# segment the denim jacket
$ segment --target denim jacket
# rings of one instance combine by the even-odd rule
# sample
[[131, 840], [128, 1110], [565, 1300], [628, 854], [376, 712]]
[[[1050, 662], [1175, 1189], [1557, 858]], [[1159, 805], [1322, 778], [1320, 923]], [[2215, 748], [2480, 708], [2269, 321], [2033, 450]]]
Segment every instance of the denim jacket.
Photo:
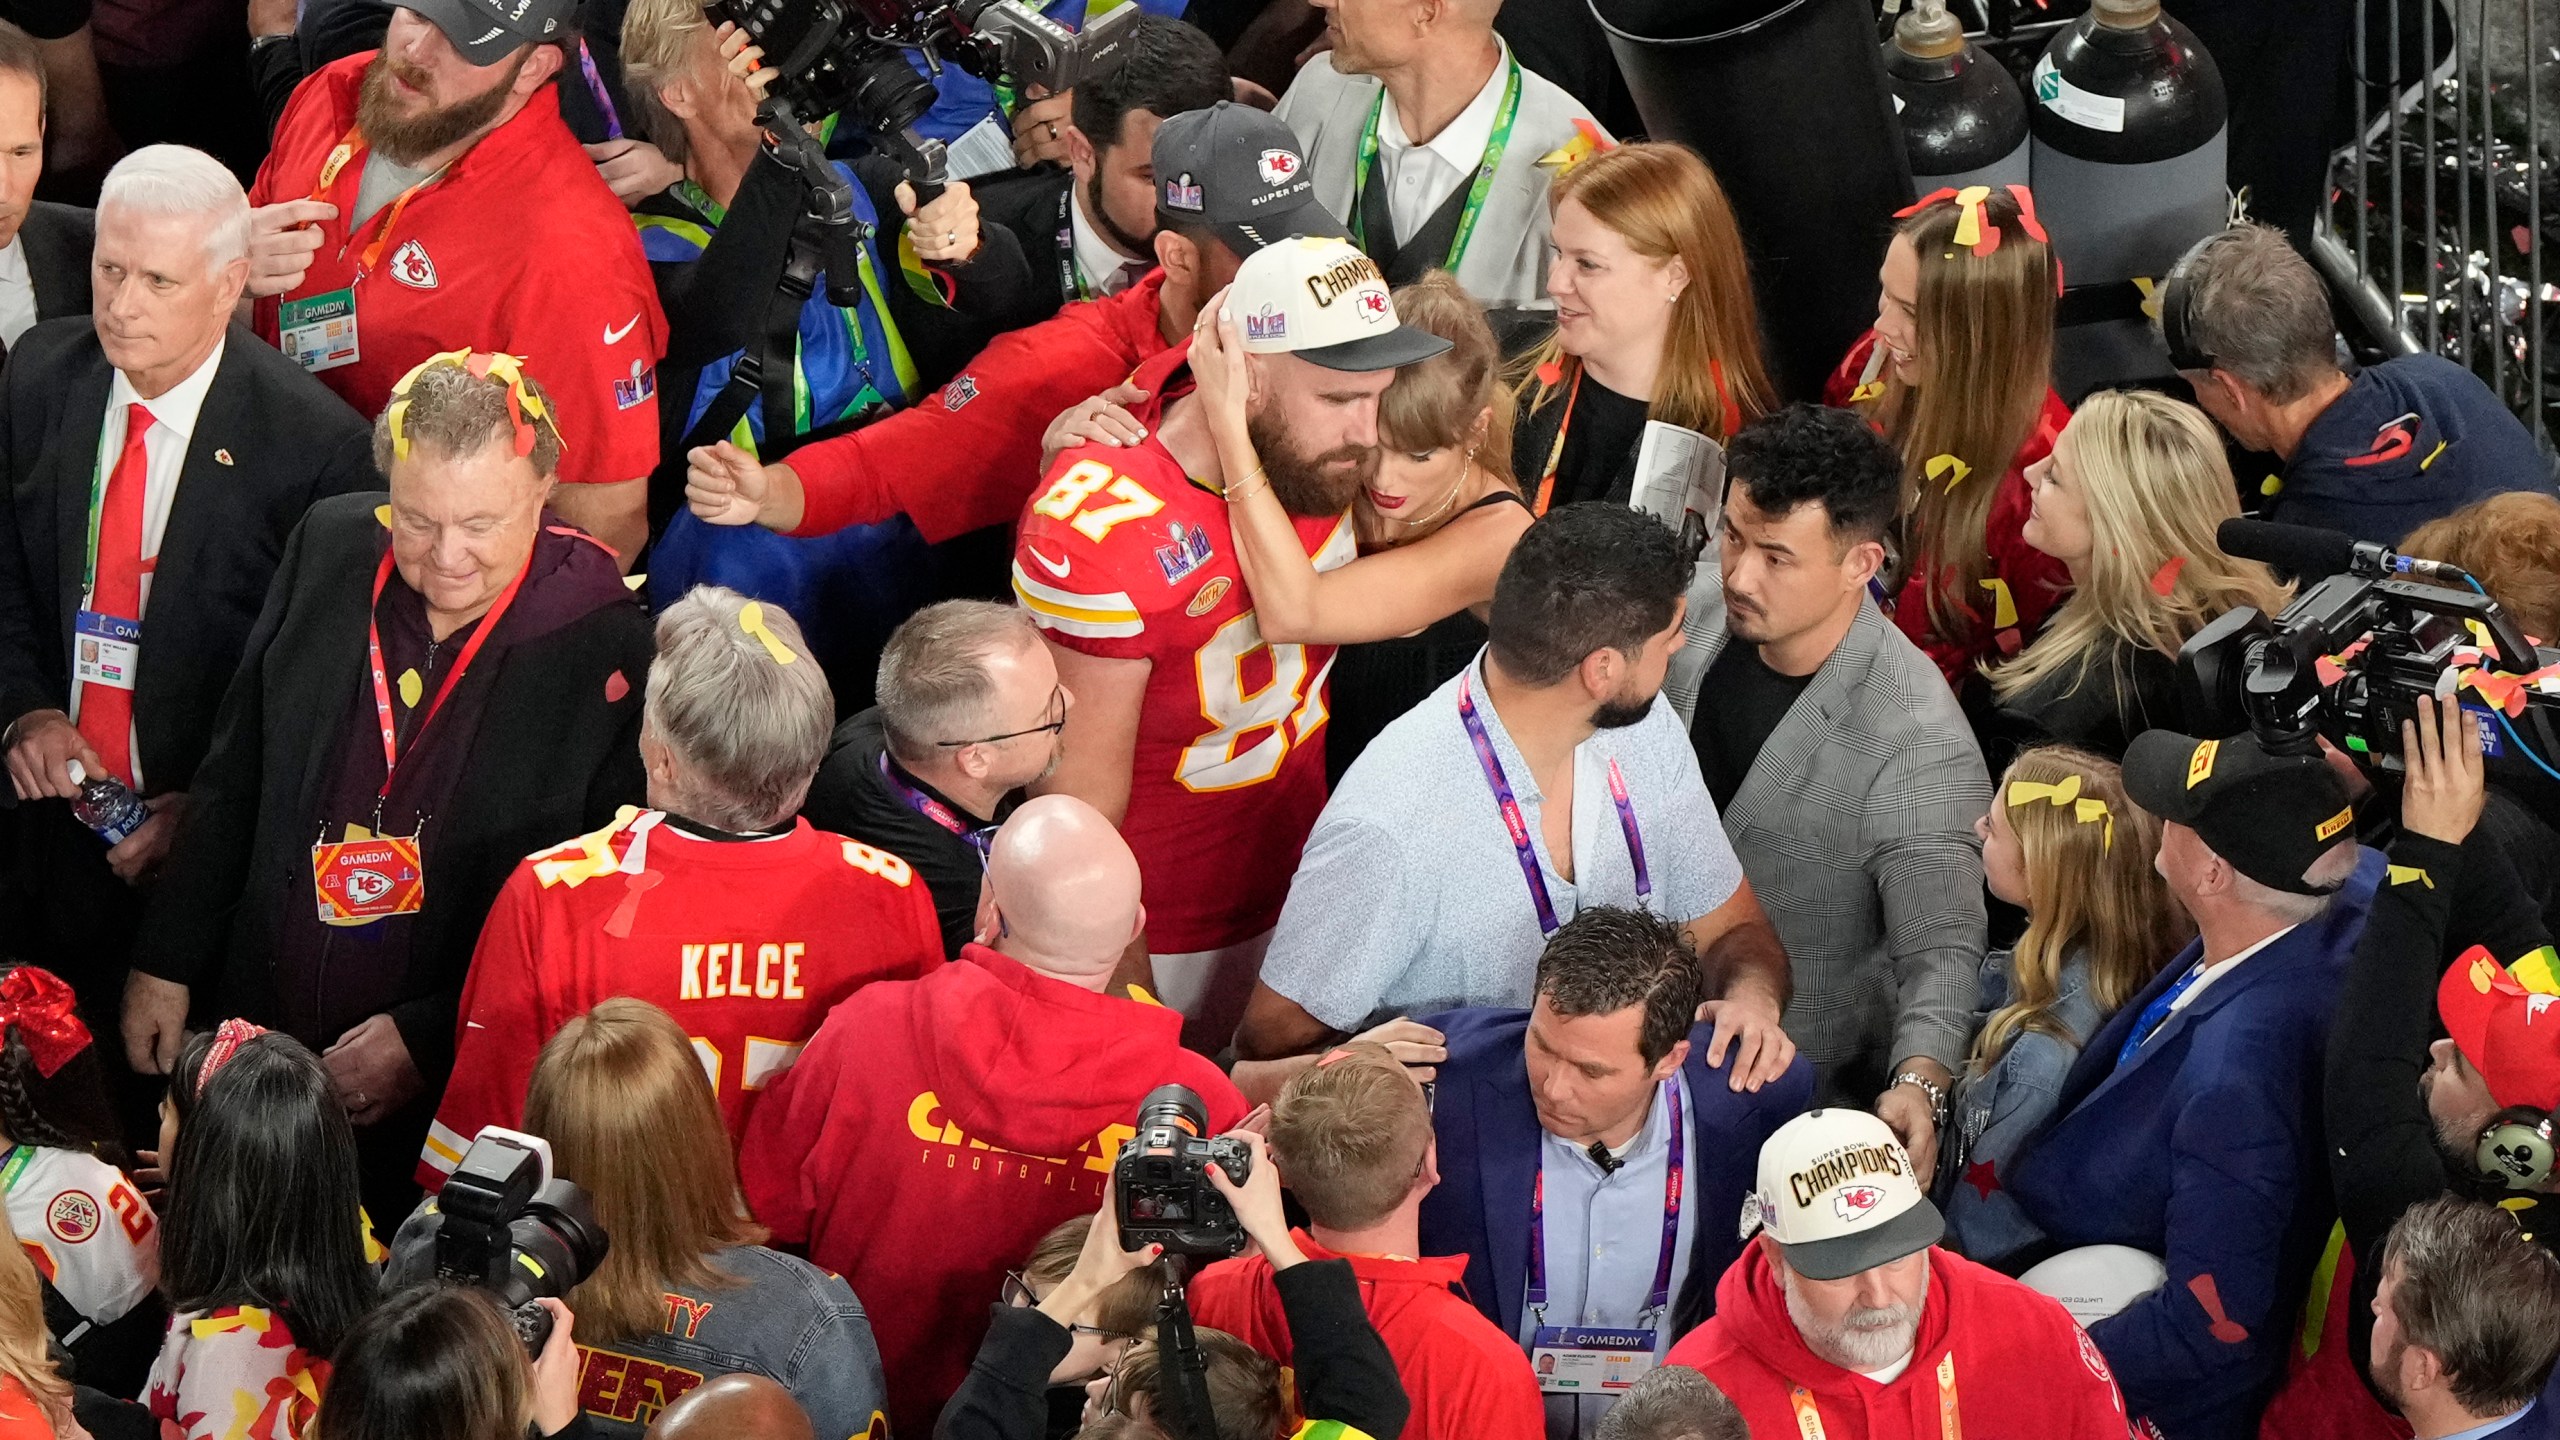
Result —
[[[1969, 1258], [1996, 1267], [2044, 1238], [2002, 1186], [2011, 1164], [2053, 1117], [2060, 1091], [2084, 1043], [2107, 1019], [2091, 992], [2086, 951], [2076, 946], [2067, 956], [2058, 977], [2058, 999], [2049, 1014], [2068, 1032], [2068, 1039], [2039, 1030], [2022, 1030], [1988, 1071], [1961, 1076], [1952, 1101], [1948, 1133], [1942, 1139], [1934, 1196], [1946, 1219], [1947, 1245]], [[1989, 952], [1981, 965], [1974, 1032], [2010, 1000], [2011, 952], [2005, 949]]]

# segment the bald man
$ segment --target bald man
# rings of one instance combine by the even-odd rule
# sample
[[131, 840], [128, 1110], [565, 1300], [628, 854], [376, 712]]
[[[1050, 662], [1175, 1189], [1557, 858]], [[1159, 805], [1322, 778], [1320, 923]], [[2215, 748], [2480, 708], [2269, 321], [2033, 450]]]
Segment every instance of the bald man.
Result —
[[1145, 1093], [1166, 1082], [1187, 1085], [1206, 1101], [1213, 1134], [1233, 1127], [1247, 1106], [1216, 1066], [1180, 1046], [1181, 1017], [1138, 991], [1111, 992], [1112, 969], [1143, 921], [1137, 862], [1112, 824], [1080, 799], [1049, 795], [1020, 807], [992, 843], [974, 941], [950, 964], [920, 981], [872, 983], [838, 1006], [752, 1118], [739, 1157], [749, 1204], [779, 1243], [805, 1245], [809, 1259], [844, 1276], [872, 1304], [895, 1432], [925, 1436], [978, 1348], [1004, 1277], [1057, 1222], [1097, 1208], [1103, 1183]]
[[780, 1383], [762, 1374], [738, 1372], [712, 1378], [692, 1389], [666, 1407], [646, 1432], [646, 1440], [817, 1440], [810, 1420]]

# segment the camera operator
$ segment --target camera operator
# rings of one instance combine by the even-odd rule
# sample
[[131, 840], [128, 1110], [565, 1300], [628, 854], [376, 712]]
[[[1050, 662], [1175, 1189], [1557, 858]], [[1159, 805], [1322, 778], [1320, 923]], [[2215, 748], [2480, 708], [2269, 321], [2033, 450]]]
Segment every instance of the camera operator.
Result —
[[2161, 289], [2159, 314], [2171, 361], [2193, 386], [2197, 403], [2241, 445], [2280, 457], [2285, 472], [2258, 489], [2264, 519], [2343, 530], [2360, 539], [2389, 545], [2415, 526], [2489, 494], [2519, 489], [2551, 491], [2549, 472], [2528, 432], [2482, 380], [2444, 358], [2424, 353], [2399, 356], [2349, 375], [2339, 369], [2330, 296], [2317, 271], [2276, 229], [2245, 222], [2198, 243], [2172, 270]]
[[1207, 1133], [1232, 1128], [1247, 1108], [1237, 1089], [1204, 1058], [1179, 1047], [1180, 1014], [1110, 986], [1114, 968], [1144, 921], [1137, 861], [1109, 822], [1082, 801], [1054, 795], [1026, 802], [998, 832], [990, 852], [975, 944], [922, 980], [873, 982], [836, 1007], [751, 1117], [739, 1158], [750, 1208], [779, 1243], [804, 1245], [811, 1260], [890, 1302], [873, 1316], [896, 1432], [920, 1436], [961, 1380], [1004, 1272], [1056, 1223], [1089, 1206], [1142, 1098], [1160, 1083], [1179, 1082], [1206, 1099]]
[[[1242, 1230], [1269, 1266], [1298, 1382], [1298, 1436], [1350, 1432], [1346, 1440], [1397, 1440], [1410, 1410], [1393, 1358], [1363, 1309], [1360, 1282], [1349, 1259], [1311, 1259], [1298, 1244], [1283, 1214], [1280, 1177], [1260, 1136], [1239, 1132], [1232, 1136], [1253, 1150], [1253, 1162], [1241, 1187], [1216, 1165], [1208, 1167], [1209, 1180], [1230, 1202]], [[1046, 1417], [1044, 1386], [1076, 1342], [1069, 1326], [1131, 1273], [1159, 1258], [1161, 1246], [1121, 1249], [1114, 1189], [1108, 1181], [1074, 1269], [1035, 1306], [996, 1306], [985, 1343], [933, 1432], [937, 1440], [1039, 1440]], [[1216, 1351], [1203, 1344], [1211, 1358], [1210, 1392], [1219, 1392]], [[1124, 1399], [1142, 1388], [1134, 1377], [1111, 1393]]]
[[1430, 1100], [1405, 1068], [1375, 1043], [1353, 1042], [1333, 1049], [1289, 1081], [1271, 1105], [1270, 1150], [1309, 1221], [1288, 1252], [1266, 1245], [1263, 1255], [1216, 1263], [1199, 1274], [1191, 1293], [1199, 1322], [1226, 1330], [1284, 1365], [1295, 1365], [1293, 1336], [1275, 1281], [1297, 1252], [1319, 1259], [1346, 1258], [1360, 1283], [1362, 1302], [1402, 1375], [1413, 1404], [1412, 1440], [1540, 1440], [1548, 1432], [1540, 1390], [1521, 1347], [1455, 1291], [1467, 1270], [1466, 1256], [1423, 1257], [1417, 1221], [1422, 1201], [1439, 1182]]
[[[2560, 1241], [2560, 1210], [2552, 1178], [2513, 1187], [2495, 1183], [2476, 1166], [2477, 1143], [2495, 1110], [2508, 1104], [2560, 1105], [2560, 1038], [2525, 1024], [2533, 1003], [2518, 996], [2501, 999], [2497, 973], [2485, 991], [2470, 984], [2470, 964], [2452, 953], [2471, 944], [2512, 966], [2551, 939], [2498, 849], [2468, 842], [2482, 817], [2485, 792], [2478, 719], [2470, 710], [2419, 699], [2417, 722], [2403, 726], [2402, 754], [2409, 771], [2401, 799], [2401, 830], [2388, 851], [2389, 870], [2341, 989], [2327, 1055], [2325, 1097], [2330, 1172], [2354, 1279], [2328, 1298], [2328, 1314], [2345, 1316], [2342, 1360], [2365, 1375], [2385, 1236], [2405, 1211], [2452, 1191], [2495, 1195], [2547, 1248]], [[2491, 1025], [2443, 1040], [2454, 1014], [2439, 1015], [2439, 999], [2497, 1006]], [[2354, 1381], [2309, 1387], [2326, 1403], [2370, 1414], [2371, 1405]]]
[[[668, 1014], [643, 1000], [617, 996], [566, 1022], [543, 1048], [525, 1097], [524, 1128], [551, 1142], [556, 1176], [582, 1186], [610, 1243], [602, 1262], [571, 1291], [587, 1368], [588, 1419], [599, 1438], [637, 1440], [656, 1410], [708, 1376], [741, 1372], [767, 1375], [782, 1384], [825, 1436], [860, 1436], [884, 1402], [880, 1361], [863, 1308], [845, 1281], [761, 1244], [766, 1232], [745, 1216], [727, 1134], [705, 1070], [687, 1034]], [[434, 1239], [423, 1207], [395, 1240], [395, 1277]]]
[[[596, 1433], [578, 1406], [583, 1358], [571, 1335], [574, 1316], [559, 1300], [542, 1300], [555, 1322], [541, 1354], [528, 1362], [520, 1339], [505, 1313], [483, 1290], [427, 1285], [392, 1297], [356, 1325], [335, 1353], [330, 1391], [307, 1433], [311, 1440], [520, 1440], [532, 1433], [550, 1440], [587, 1440]], [[291, 1440], [288, 1432], [278, 1429], [273, 1440]]]

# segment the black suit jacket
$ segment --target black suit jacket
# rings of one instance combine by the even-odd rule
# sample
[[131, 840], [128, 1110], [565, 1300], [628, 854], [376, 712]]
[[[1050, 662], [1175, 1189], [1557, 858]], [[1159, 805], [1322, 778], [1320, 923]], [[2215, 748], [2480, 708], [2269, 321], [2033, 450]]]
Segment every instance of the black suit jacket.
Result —
[[[369, 600], [383, 543], [377, 492], [323, 500], [293, 534], [191, 790], [188, 810], [143, 921], [134, 961], [145, 972], [192, 987], [197, 1017], [243, 1016], [270, 1025], [278, 1018], [272, 975], [275, 924], [284, 904], [312, 905], [311, 853], [347, 700], [364, 682]], [[485, 916], [513, 867], [527, 855], [603, 825], [621, 804], [645, 801], [645, 779], [637, 747], [645, 677], [654, 652], [651, 623], [635, 599], [609, 605], [547, 633], [483, 654], [456, 688], [487, 693], [455, 790], [424, 854], [425, 902], [391, 1016], [433, 1097], [451, 1069], [460, 990]]]
[[20, 226], [19, 234], [35, 294], [40, 322], [92, 314], [91, 260], [94, 243], [94, 210], [45, 201], [35, 201]]
[[1031, 291], [1044, 315], [1077, 298], [1062, 278], [1061, 260], [1071, 254], [1072, 242], [1060, 244], [1059, 204], [1073, 182], [1073, 172], [1062, 168], [1044, 168], [1028, 172], [1014, 172], [1000, 178], [992, 177], [976, 192], [983, 232], [999, 226], [1012, 232], [1018, 239], [1031, 271]]
[[[235, 324], [193, 431], [155, 569], [134, 704], [143, 782], [150, 794], [186, 788], [205, 753], [220, 706], [290, 534], [314, 500], [377, 487], [368, 422], [298, 366]], [[85, 300], [77, 318], [46, 322], [25, 333], [0, 377], [0, 459], [7, 489], [0, 496], [0, 726], [38, 708], [68, 708], [71, 648], [86, 560], [89, 498], [113, 372], [97, 340]]]

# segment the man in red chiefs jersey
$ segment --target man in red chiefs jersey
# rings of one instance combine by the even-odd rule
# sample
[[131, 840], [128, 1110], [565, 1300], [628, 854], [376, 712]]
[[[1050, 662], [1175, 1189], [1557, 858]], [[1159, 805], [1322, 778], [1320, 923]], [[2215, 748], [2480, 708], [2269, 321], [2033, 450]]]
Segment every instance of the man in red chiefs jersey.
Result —
[[1304, 839], [1324, 801], [1324, 682], [1334, 647], [1263, 642], [1230, 535], [1224, 487], [1272, 486], [1319, 570], [1350, 562], [1357, 550], [1347, 508], [1377, 465], [1376, 403], [1396, 369], [1447, 350], [1447, 340], [1401, 324], [1376, 265], [1343, 240], [1303, 237], [1271, 243], [1242, 262], [1223, 307], [1242, 326], [1252, 383], [1250, 416], [1263, 473], [1224, 476], [1204, 407], [1192, 395], [1188, 340], [1141, 365], [1130, 382], [1147, 396], [1132, 411], [1149, 433], [1137, 446], [1081, 445], [1059, 455], [1021, 523], [1012, 570], [1014, 589], [1055, 648], [1061, 681], [1079, 698], [1062, 739], [1064, 758], [1045, 788], [1082, 797], [1122, 826], [1145, 874], [1152, 981], [1187, 1018], [1185, 1042], [1212, 1053], [1232, 1038]]
[[782, 611], [716, 587], [698, 587], [659, 617], [640, 742], [651, 810], [624, 809], [611, 826], [529, 857], [511, 876], [485, 924], [465, 986], [455, 1070], [421, 1154], [419, 1182], [436, 1188], [485, 1124], [518, 1125], [528, 1082], [542, 1045], [563, 1023], [613, 995], [639, 996], [669, 1012], [691, 1035], [733, 1137], [742, 1133], [759, 1094], [790, 1064], [831, 1006], [870, 980], [914, 978], [941, 964], [942, 946], [929, 894], [902, 858], [794, 820], [832, 729], [833, 699], [796, 626]]
[[646, 535], [645, 483], [659, 450], [654, 370], [667, 336], [652, 277], [629, 219], [561, 118], [550, 87], [574, 38], [571, 0], [408, 0], [392, 9], [381, 50], [336, 61], [305, 79], [288, 103], [251, 193], [250, 286], [256, 329], [367, 417], [382, 410], [396, 381], [429, 355], [458, 348], [519, 355], [558, 405], [565, 454], [552, 509], [617, 551], [626, 568]]
[[1121, 955], [1144, 921], [1137, 860], [1102, 815], [1073, 797], [1043, 796], [1021, 806], [992, 843], [975, 944], [919, 982], [869, 985], [835, 1008], [750, 1121], [739, 1158], [748, 1205], [778, 1245], [803, 1245], [810, 1260], [842, 1275], [867, 1302], [886, 1377], [893, 1433], [926, 1436], [983, 1338], [1006, 1271], [1058, 1222], [1094, 1210], [1143, 1097], [1159, 1084], [1182, 1083], [1204, 1097], [1213, 1134], [1234, 1128], [1245, 1112], [1244, 1099], [1211, 1062], [1180, 1047], [1180, 1016], [1111, 985]]

